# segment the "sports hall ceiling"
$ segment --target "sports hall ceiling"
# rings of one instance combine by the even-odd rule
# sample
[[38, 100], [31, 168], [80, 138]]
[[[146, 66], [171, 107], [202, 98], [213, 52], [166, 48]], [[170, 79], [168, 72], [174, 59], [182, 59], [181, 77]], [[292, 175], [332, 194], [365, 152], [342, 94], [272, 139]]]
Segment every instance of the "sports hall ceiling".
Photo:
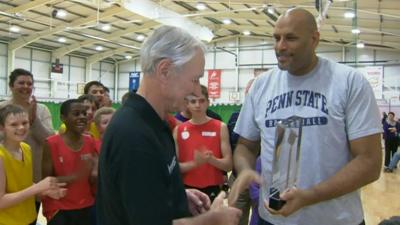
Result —
[[[184, 20], [195, 26], [202, 26], [213, 35], [211, 42], [216, 42], [226, 40], [235, 40], [235, 37], [244, 37], [262, 40], [267, 42], [272, 41], [272, 33], [277, 17], [287, 9], [297, 5], [307, 9], [319, 19], [321, 35], [321, 42], [332, 45], [354, 47], [361, 42], [368, 48], [400, 51], [400, 0], [268, 0], [156, 0], [9, 0], [0, 0], [0, 41], [8, 43], [12, 50], [28, 46], [51, 50], [53, 59], [69, 54], [87, 57], [91, 61], [106, 59], [117, 61], [123, 61], [130, 57], [137, 57], [141, 43], [153, 29], [171, 20], [173, 24], [180, 20]], [[345, 18], [345, 13], [355, 13], [355, 18]]]

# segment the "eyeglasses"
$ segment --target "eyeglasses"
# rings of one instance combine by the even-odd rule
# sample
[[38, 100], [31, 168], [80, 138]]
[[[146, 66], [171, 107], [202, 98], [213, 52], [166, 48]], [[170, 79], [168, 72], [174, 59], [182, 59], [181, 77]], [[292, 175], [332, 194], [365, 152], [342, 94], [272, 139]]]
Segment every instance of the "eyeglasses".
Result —
[[206, 102], [206, 99], [204, 98], [193, 99], [195, 98], [189, 100], [190, 105], [191, 104], [196, 104], [198, 102], [200, 104], [202, 104]]

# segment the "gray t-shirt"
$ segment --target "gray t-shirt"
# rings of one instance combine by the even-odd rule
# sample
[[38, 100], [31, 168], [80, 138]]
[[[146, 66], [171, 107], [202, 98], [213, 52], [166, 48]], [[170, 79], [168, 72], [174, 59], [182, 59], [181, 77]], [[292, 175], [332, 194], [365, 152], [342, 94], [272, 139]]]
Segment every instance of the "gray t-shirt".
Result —
[[287, 218], [271, 215], [264, 207], [262, 201], [268, 198], [267, 193], [272, 178], [271, 174], [276, 122], [281, 119], [285, 119], [292, 116], [299, 116], [304, 118], [302, 135], [300, 165], [300, 173], [297, 186], [302, 189], [307, 189], [333, 176], [352, 159], [349, 147], [349, 141], [381, 132], [380, 115], [374, 95], [368, 82], [361, 73], [350, 67], [333, 62], [323, 58], [318, 58], [318, 65], [308, 74], [298, 77], [276, 68], [267, 72], [256, 79], [243, 105], [234, 131], [248, 140], [261, 140], [262, 176], [264, 180], [260, 194], [260, 216], [274, 225], [308, 225], [312, 224], [325, 225], [358, 225], [363, 219], [363, 214], [359, 192], [352, 192], [338, 198], [303, 208]]

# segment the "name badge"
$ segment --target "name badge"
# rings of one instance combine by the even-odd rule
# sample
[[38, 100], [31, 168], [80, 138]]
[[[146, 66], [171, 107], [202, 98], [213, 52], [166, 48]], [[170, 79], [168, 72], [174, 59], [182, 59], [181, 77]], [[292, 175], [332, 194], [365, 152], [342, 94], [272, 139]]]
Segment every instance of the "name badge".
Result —
[[204, 131], [202, 132], [202, 136], [207, 136], [205, 137], [209, 136], [207, 137], [212, 137], [216, 136], [216, 132]]
[[81, 156], [81, 160], [89, 160], [91, 158], [91, 154], [82, 154]]

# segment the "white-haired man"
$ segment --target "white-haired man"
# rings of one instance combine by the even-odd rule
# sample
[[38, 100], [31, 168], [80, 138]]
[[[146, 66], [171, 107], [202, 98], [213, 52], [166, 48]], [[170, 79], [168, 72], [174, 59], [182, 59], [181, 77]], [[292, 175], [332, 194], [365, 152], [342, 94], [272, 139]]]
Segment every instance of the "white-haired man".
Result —
[[[219, 196], [208, 211], [211, 202], [205, 194], [195, 190], [185, 190], [182, 181], [179, 170], [179, 164], [176, 157], [174, 140], [168, 125], [164, 122], [169, 112], [182, 110], [185, 106], [185, 97], [193, 94], [200, 93], [199, 79], [203, 76], [205, 60], [204, 55], [205, 49], [203, 44], [186, 32], [178, 28], [169, 26], [164, 26], [155, 30], [152, 36], [148, 38], [141, 48], [141, 67], [144, 75], [137, 94], [131, 93], [121, 109], [116, 112], [104, 135], [99, 164], [99, 177], [97, 197], [97, 216], [102, 225], [121, 225], [214, 224], [237, 224], [241, 211], [231, 207], [223, 206], [223, 195]], [[189, 218], [190, 214], [198, 216]]]

